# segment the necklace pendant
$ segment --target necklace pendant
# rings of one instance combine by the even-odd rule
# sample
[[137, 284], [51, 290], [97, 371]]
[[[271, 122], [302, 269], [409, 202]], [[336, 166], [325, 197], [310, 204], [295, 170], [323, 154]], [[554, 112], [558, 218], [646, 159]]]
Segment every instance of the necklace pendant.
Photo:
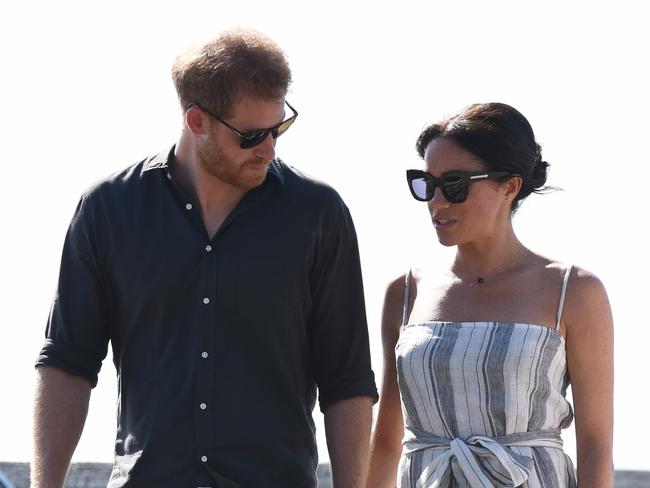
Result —
[[482, 284], [486, 281], [483, 279], [485, 278], [479, 277], [477, 279], [469, 283], [468, 286], [469, 288], [473, 288], [478, 284]]

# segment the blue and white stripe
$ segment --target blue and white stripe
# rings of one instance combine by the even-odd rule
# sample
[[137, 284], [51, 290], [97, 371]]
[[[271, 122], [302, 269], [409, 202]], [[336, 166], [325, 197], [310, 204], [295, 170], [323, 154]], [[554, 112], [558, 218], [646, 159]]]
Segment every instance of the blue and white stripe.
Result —
[[397, 370], [406, 434], [397, 487], [466, 487], [519, 486], [533, 488], [562, 488], [575, 486], [575, 475], [571, 460], [562, 450], [558, 432], [572, 423], [572, 409], [565, 397], [568, 380], [564, 338], [555, 330], [541, 325], [499, 322], [442, 322], [433, 321], [406, 325], [402, 330], [396, 348]]

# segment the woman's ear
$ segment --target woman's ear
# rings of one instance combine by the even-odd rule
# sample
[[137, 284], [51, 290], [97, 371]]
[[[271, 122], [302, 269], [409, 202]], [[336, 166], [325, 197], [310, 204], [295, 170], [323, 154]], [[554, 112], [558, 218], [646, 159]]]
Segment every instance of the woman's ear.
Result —
[[508, 200], [514, 200], [517, 195], [521, 189], [523, 182], [521, 176], [517, 174], [510, 176], [504, 183], [505, 193], [505, 198]]

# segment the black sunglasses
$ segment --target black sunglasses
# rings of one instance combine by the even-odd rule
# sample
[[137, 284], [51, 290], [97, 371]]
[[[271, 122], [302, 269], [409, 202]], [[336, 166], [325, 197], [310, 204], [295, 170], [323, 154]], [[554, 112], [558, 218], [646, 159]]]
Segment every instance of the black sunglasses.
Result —
[[423, 170], [410, 169], [406, 171], [407, 180], [412, 196], [419, 201], [429, 201], [434, 197], [435, 189], [439, 188], [447, 201], [451, 203], [462, 203], [467, 199], [470, 185], [475, 182], [488, 179], [501, 180], [513, 175], [506, 171], [493, 171], [471, 172], [455, 170], [447, 172], [438, 178]]
[[266, 139], [269, 133], [276, 139], [285, 132], [294, 122], [298, 114], [298, 112], [285, 100], [286, 105], [292, 110], [293, 114], [291, 117], [272, 127], [264, 129], [258, 129], [242, 132], [231, 125], [217, 115], [206, 109], [197, 102], [190, 102], [185, 109], [188, 110], [194, 105], [233, 131], [240, 139], [240, 149], [246, 149], [251, 148], [260, 144]]

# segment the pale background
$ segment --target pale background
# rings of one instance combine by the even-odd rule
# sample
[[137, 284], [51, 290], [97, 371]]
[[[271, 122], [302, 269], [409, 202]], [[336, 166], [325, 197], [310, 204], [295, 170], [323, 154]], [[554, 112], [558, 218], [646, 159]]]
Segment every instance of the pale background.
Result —
[[[294, 82], [287, 99], [301, 112], [297, 122], [278, 144], [278, 154], [290, 163], [338, 188], [356, 221], [363, 265], [374, 368], [380, 378], [379, 312], [386, 281], [424, 259], [438, 259], [444, 252], [437, 243], [424, 205], [411, 199], [404, 181], [404, 169], [421, 165], [412, 146], [423, 126], [476, 101], [501, 101], [512, 104], [529, 118], [552, 166], [549, 183], [563, 187], [563, 192], [529, 198], [514, 221], [519, 235], [533, 249], [584, 266], [599, 275], [608, 288], [616, 322], [616, 355], [615, 464], [617, 469], [650, 469], [647, 420], [650, 330], [644, 304], [649, 291], [647, 178], [649, 129], [648, 21], [640, 2], [500, 2], [327, 2], [326, 8], [310, 3], [243, 1], [217, 2], [131, 2], [5, 1], [0, 8], [0, 132], [2, 140], [0, 202], [0, 461], [27, 461], [30, 456], [30, 416], [34, 360], [40, 348], [56, 280], [63, 237], [80, 193], [93, 182], [175, 142], [181, 120], [168, 70], [177, 52], [236, 23], [256, 28], [270, 35], [285, 49], [293, 69]], [[105, 361], [75, 461], [111, 461], [115, 423], [115, 373], [110, 357]], [[321, 460], [327, 460], [327, 452], [319, 429]], [[575, 449], [569, 432], [566, 449]]]

